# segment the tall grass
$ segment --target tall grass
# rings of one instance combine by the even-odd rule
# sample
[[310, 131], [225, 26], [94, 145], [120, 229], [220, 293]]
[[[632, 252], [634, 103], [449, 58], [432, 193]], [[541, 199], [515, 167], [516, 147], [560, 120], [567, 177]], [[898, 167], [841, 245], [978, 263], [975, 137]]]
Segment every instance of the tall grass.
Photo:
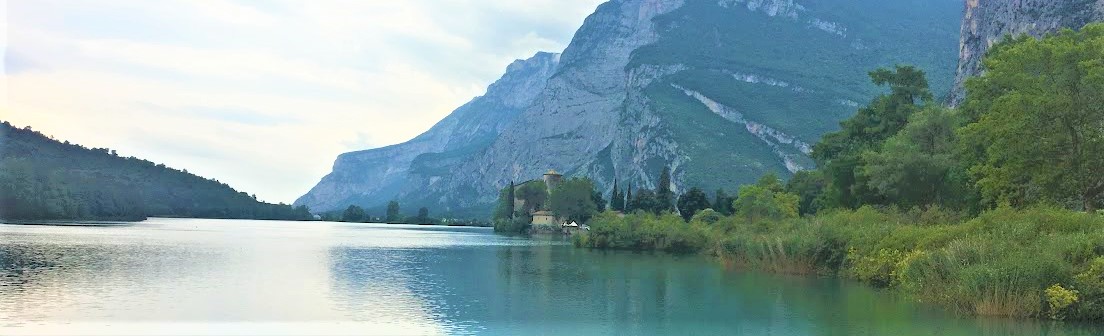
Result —
[[576, 237], [576, 246], [611, 249], [658, 250], [674, 252], [713, 254], [729, 265], [760, 269], [773, 272], [834, 274], [859, 280], [875, 286], [895, 288], [921, 301], [939, 304], [961, 312], [979, 315], [1104, 320], [1104, 216], [1074, 212], [1053, 207], [1041, 206], [1027, 209], [998, 208], [969, 219], [941, 209], [901, 211], [866, 207], [851, 211], [837, 211], [806, 218], [751, 222], [735, 217], [699, 216], [687, 224], [675, 215], [655, 216], [641, 213], [622, 216], [603, 214], [590, 221], [591, 232]]

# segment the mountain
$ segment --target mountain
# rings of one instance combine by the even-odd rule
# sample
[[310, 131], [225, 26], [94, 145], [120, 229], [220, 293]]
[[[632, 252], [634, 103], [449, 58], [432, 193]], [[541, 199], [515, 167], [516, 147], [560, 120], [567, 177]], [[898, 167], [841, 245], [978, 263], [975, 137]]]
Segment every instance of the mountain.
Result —
[[207, 179], [151, 162], [132, 157], [124, 158], [105, 148], [87, 148], [67, 142], [61, 143], [29, 128], [17, 128], [4, 121], [0, 126], [0, 219], [13, 220], [141, 220], [148, 216], [175, 217], [275, 219], [313, 219], [307, 207], [293, 208], [289, 205], [264, 203], [245, 193], [236, 191], [224, 183]]
[[965, 12], [961, 27], [960, 54], [955, 86], [949, 100], [952, 106], [958, 105], [964, 97], [965, 91], [963, 86], [966, 79], [979, 74], [982, 70], [981, 60], [990, 47], [1007, 36], [1017, 36], [1025, 34], [1038, 37], [1066, 28], [1078, 29], [1089, 23], [1104, 20], [1104, 0], [1021, 0], [1017, 1], [997, 0], [967, 0]]
[[541, 52], [526, 60], [518, 60], [509, 65], [501, 78], [489, 86], [486, 93], [458, 108], [423, 134], [403, 143], [385, 147], [342, 154], [337, 158], [332, 171], [307, 193], [295, 201], [294, 205], [308, 205], [311, 209], [334, 210], [354, 204], [377, 207], [411, 188], [433, 182], [439, 176], [448, 174], [461, 163], [468, 161], [477, 153], [486, 149], [505, 128], [513, 122], [544, 88], [560, 61], [560, 54]]
[[[302, 199], [326, 199], [326, 206], [315, 209], [336, 209], [347, 203], [375, 206], [394, 198], [405, 204], [425, 205], [456, 214], [486, 214], [499, 189], [513, 181], [529, 180], [552, 168], [571, 176], [588, 176], [607, 192], [615, 179], [635, 188], [652, 188], [663, 166], [671, 167], [675, 192], [694, 186], [733, 189], [770, 171], [785, 175], [813, 165], [808, 156], [810, 145], [824, 133], [837, 129], [839, 121], [853, 114], [857, 106], [880, 92], [868, 80], [869, 70], [905, 62], [927, 70], [935, 92], [949, 92], [954, 74], [962, 2], [951, 0], [855, 0], [817, 1], [785, 0], [615, 0], [602, 4], [583, 22], [540, 91], [496, 137], [454, 161], [448, 170], [419, 170], [398, 160], [393, 172], [405, 169], [406, 186], [394, 189], [363, 187], [366, 182], [352, 182], [348, 192], [374, 196], [360, 198], [320, 197], [313, 190]], [[343, 165], [340, 157], [332, 175], [355, 176], [383, 164]]]

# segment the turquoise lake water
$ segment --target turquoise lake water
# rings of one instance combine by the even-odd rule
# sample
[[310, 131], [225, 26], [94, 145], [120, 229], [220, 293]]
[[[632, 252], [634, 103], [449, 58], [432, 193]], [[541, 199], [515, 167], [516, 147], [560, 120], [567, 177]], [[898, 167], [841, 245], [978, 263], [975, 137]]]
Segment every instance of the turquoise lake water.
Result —
[[575, 249], [566, 240], [506, 237], [493, 234], [489, 229], [372, 224], [184, 219], [153, 219], [140, 223], [118, 226], [56, 226], [0, 225], [0, 335], [45, 334], [299, 334], [676, 335], [1103, 335], [1104, 328], [1084, 324], [962, 317], [913, 302], [893, 294], [839, 279], [767, 274], [727, 269], [706, 257]]

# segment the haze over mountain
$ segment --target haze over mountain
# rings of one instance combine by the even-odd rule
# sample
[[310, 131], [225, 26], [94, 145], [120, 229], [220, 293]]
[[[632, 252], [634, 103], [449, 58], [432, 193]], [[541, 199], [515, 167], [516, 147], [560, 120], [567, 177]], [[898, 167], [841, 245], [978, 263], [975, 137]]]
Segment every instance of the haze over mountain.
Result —
[[[954, 0], [858, 1], [725, 0], [718, 1], [620, 0], [603, 3], [583, 23], [551, 72], [534, 73], [531, 81], [550, 75], [539, 92], [525, 92], [530, 101], [517, 100], [523, 108], [508, 110], [509, 118], [486, 129], [492, 130], [463, 151], [402, 150], [400, 155], [392, 152], [400, 146], [343, 154], [323, 181], [295, 203], [329, 211], [352, 203], [375, 208], [393, 199], [412, 205], [428, 205], [453, 214], [485, 214], [499, 189], [513, 181], [524, 181], [553, 168], [570, 176], [588, 176], [607, 192], [614, 182], [650, 189], [663, 166], [671, 166], [675, 192], [691, 186], [735, 188], [771, 171], [784, 175], [812, 165], [808, 157], [809, 146], [878, 92], [870, 83], [866, 73], [878, 67], [910, 63], [928, 72], [935, 92], [949, 92], [954, 77], [963, 3]], [[479, 97], [449, 117], [457, 119], [494, 112], [473, 113], [467, 109], [496, 110], [492, 107], [479, 107]], [[434, 137], [438, 128], [410, 141]]]

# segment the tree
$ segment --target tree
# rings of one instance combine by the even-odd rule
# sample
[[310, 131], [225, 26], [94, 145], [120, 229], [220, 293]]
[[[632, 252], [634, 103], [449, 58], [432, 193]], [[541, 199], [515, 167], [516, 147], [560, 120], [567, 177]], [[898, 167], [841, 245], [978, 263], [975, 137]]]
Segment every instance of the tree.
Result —
[[633, 197], [631, 183], [628, 189], [626, 189], [625, 203], [624, 207], [622, 211], [625, 213], [629, 213], [636, 209], [633, 203], [634, 198]]
[[592, 189], [592, 200], [595, 205], [598, 212], [602, 212], [606, 210], [607, 206], [608, 205], [601, 192], [596, 189]]
[[510, 185], [500, 191], [499, 197], [493, 215], [493, 219], [514, 218], [515, 200], [515, 187], [513, 182], [511, 181]]
[[584, 178], [570, 178], [563, 182], [552, 191], [549, 201], [550, 208], [554, 215], [565, 220], [584, 222], [590, 219], [598, 210], [594, 197], [595, 192], [593, 183], [588, 179]]
[[862, 163], [861, 156], [865, 151], [880, 147], [881, 143], [901, 130], [907, 122], [910, 115], [919, 110], [922, 105], [932, 104], [932, 98], [924, 72], [910, 66], [897, 66], [893, 72], [887, 69], [878, 69], [869, 73], [872, 83], [890, 88], [890, 92], [874, 98], [868, 106], [859, 109], [854, 116], [840, 123], [842, 130], [827, 134], [814, 146], [812, 155], [827, 183], [825, 191], [821, 196], [821, 202], [829, 206], [834, 206], [854, 208], [862, 204], [883, 203], [869, 187], [863, 177], [856, 174], [861, 168]]
[[347, 222], [360, 222], [364, 221], [366, 215], [364, 209], [358, 206], [354, 205], [350, 205], [344, 212], [341, 218], [342, 221]]
[[657, 199], [654, 191], [647, 189], [639, 189], [630, 202], [630, 207], [633, 211], [638, 210], [652, 213], [657, 215], [661, 213], [663, 208], [662, 204]]
[[620, 191], [618, 187], [618, 182], [615, 180], [609, 203], [610, 209], [616, 211], [625, 211], [625, 197]]
[[700, 188], [693, 187], [678, 198], [677, 207], [681, 216], [688, 222], [697, 212], [710, 208], [711, 204], [710, 204], [706, 195]]
[[400, 204], [395, 200], [393, 200], [388, 203], [386, 213], [386, 221], [389, 223], [396, 223], [401, 221], [400, 210]]
[[750, 223], [754, 223], [762, 219], [777, 219], [797, 217], [799, 199], [797, 195], [786, 193], [780, 189], [781, 182], [770, 173], [762, 178], [755, 185], [745, 185], [740, 188], [738, 197], [733, 204], [737, 215], [744, 217]]
[[523, 209], [526, 214], [530, 214], [535, 211], [540, 210], [545, 208], [545, 203], [550, 195], [546, 185], [543, 181], [537, 180], [525, 183], [520, 186], [516, 193], [518, 197], [517, 198], [523, 201]]
[[815, 214], [819, 209], [819, 205], [817, 201], [820, 198], [824, 191], [826, 183], [820, 171], [812, 170], [805, 170], [796, 172], [787, 183], [784, 191], [799, 196], [799, 215], [806, 215]]
[[718, 189], [715, 193], [714, 203], [712, 204], [712, 208], [717, 212], [723, 215], [727, 216], [732, 215], [734, 211], [732, 207], [732, 203], [735, 199], [727, 195], [724, 189]]
[[427, 207], [423, 207], [419, 208], [418, 213], [416, 219], [417, 224], [430, 224], [429, 211]]
[[1090, 212], [1097, 210], [1104, 192], [1104, 124], [1104, 24], [1091, 24], [1077, 32], [1067, 29], [1041, 40], [1025, 38], [1002, 45], [984, 60], [985, 74], [967, 81], [968, 95], [964, 107], [972, 121], [961, 130], [964, 157], [985, 201], [990, 204], [1002, 202], [1021, 206], [1040, 201], [1056, 201]]
[[867, 151], [863, 155], [863, 167], [859, 173], [868, 184], [868, 188], [875, 191], [888, 203], [908, 208], [936, 205], [959, 208], [969, 205], [965, 198], [969, 193], [966, 187], [965, 172], [954, 157], [955, 141], [955, 131], [960, 125], [959, 115], [952, 110], [932, 105], [912, 115], [907, 125], [896, 135], [886, 140], [880, 149]]
[[314, 219], [314, 216], [307, 205], [301, 205], [294, 208], [293, 211], [298, 219]]
[[516, 201], [515, 190], [515, 186], [513, 181], [511, 181], [509, 186], [508, 193], [506, 201], [506, 207], [509, 218], [514, 218], [514, 209], [516, 208], [515, 199]]
[[661, 172], [655, 192], [656, 199], [659, 204], [658, 212], [669, 211], [673, 210], [674, 195], [671, 189], [671, 173], [669, 167], [664, 167], [663, 171]]
[[756, 184], [758, 186], [765, 188], [770, 191], [775, 192], [784, 192], [784, 187], [780, 180], [776, 174], [772, 172], [768, 172], [759, 178]]

